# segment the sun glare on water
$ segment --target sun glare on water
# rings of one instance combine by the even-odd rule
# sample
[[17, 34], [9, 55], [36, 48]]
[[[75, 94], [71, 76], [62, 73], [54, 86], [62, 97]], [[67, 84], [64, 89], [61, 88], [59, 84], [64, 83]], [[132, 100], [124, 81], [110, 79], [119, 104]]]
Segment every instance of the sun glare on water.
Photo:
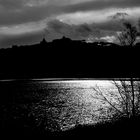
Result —
[[[49, 83], [53, 83], [62, 84], [62, 86], [66, 88], [69, 87], [73, 88], [73, 87], [77, 88], [75, 89], [76, 94], [78, 94], [77, 91], [78, 93], [78, 88], [82, 88], [83, 89], [79, 91], [81, 91], [80, 96], [82, 96], [82, 100], [85, 102], [95, 104], [95, 99], [92, 97], [95, 96], [95, 90], [94, 92], [93, 88], [100, 87], [103, 89], [110, 89], [108, 88], [112, 87], [112, 85], [111, 81], [107, 80], [60, 80], [58, 81], [49, 81]], [[96, 102], [98, 102], [97, 100]]]
[[63, 80], [65, 81], [61, 80], [63, 81], [50, 81], [53, 83], [63, 83], [72, 84], [76, 84], [82, 87], [89, 87], [87, 88], [92, 87], [99, 86], [104, 87], [108, 87], [112, 85], [112, 83], [110, 81], [106, 80]]

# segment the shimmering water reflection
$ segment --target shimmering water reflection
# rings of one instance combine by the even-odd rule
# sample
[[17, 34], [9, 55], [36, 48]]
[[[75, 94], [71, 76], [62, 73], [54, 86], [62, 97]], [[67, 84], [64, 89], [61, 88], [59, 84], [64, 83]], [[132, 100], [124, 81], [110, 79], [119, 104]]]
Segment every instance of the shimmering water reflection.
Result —
[[[46, 91], [46, 95], [48, 95], [41, 101], [45, 103], [41, 106], [39, 105], [35, 105], [35, 108], [36, 114], [34, 114], [37, 118], [39, 117], [37, 112], [42, 109], [43, 110], [44, 109], [45, 110], [47, 114], [51, 114], [51, 118], [47, 118], [49, 119], [49, 123], [47, 127], [48, 127], [51, 123], [51, 127], [60, 127], [61, 130], [65, 130], [80, 124], [94, 124], [100, 121], [99, 119], [100, 113], [100, 108], [102, 108], [102, 104], [99, 99], [98, 101], [96, 98], [95, 91], [92, 89], [96, 86], [98, 86], [106, 88], [110, 88], [112, 85], [110, 81], [101, 81], [85, 80], [79, 81], [81, 80], [55, 81], [41, 81], [41, 80], [37, 82], [38, 84], [38, 88], [44, 89]], [[52, 123], [52, 119], [53, 117], [55, 123], [53, 123]], [[55, 129], [57, 128], [52, 128]]]
[[[97, 99], [97, 95], [95, 94], [95, 90], [93, 90], [97, 85], [105, 89], [111, 89], [113, 85], [110, 81], [88, 80], [69, 80], [65, 81], [61, 80], [53, 81], [44, 80], [38, 79], [40, 80], [33, 80], [15, 81], [17, 80], [11, 81], [4, 81], [0, 83], [3, 87], [2, 93], [10, 97], [7, 102], [3, 102], [3, 105], [6, 106], [6, 113], [11, 112], [12, 114], [12, 118], [16, 119], [29, 117], [33, 120], [37, 127], [43, 127], [48, 130], [54, 131], [58, 131], [60, 130], [64, 131], [76, 126], [76, 125], [89, 124], [94, 124], [101, 121], [101, 115], [103, 115], [101, 112], [103, 107], [108, 106], [104, 104], [99, 100]], [[12, 97], [11, 95], [10, 91], [12, 93]]]

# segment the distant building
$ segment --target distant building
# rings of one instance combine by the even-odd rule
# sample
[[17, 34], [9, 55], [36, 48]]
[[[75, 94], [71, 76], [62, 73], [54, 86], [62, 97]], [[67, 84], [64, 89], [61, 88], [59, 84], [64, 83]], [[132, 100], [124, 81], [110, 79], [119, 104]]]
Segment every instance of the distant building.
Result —
[[39, 43], [42, 45], [46, 45], [47, 43], [46, 39], [44, 37], [43, 40]]
[[56, 39], [52, 41], [55, 42], [63, 42], [64, 43], [73, 41], [71, 39], [64, 36], [60, 39]]

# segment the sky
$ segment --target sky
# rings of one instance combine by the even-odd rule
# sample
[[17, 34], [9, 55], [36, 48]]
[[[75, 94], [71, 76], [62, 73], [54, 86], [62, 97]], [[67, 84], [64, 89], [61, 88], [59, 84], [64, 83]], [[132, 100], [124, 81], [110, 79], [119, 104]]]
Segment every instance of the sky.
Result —
[[6, 48], [12, 45], [31, 44], [37, 43], [41, 41], [44, 36], [48, 42], [58, 38], [65, 36], [75, 40], [84, 39], [90, 41], [104, 41], [115, 42], [117, 34], [122, 28], [122, 19], [130, 20], [135, 26], [140, 16], [140, 0], [0, 0], [0, 48]]

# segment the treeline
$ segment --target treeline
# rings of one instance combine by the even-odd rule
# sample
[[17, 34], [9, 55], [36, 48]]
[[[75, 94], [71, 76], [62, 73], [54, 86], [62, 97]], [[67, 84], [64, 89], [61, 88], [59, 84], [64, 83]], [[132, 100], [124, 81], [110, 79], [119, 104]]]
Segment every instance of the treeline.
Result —
[[44, 38], [39, 44], [32, 45], [18, 46], [14, 45], [12, 48], [4, 49], [0, 50], [0, 79], [15, 78], [40, 78], [44, 77], [47, 78], [51, 77], [60, 78], [66, 78], [71, 77], [69, 78], [96, 77], [108, 77], [106, 78], [113, 77], [138, 77], [140, 72], [135, 72], [140, 68], [138, 67], [139, 63], [139, 54], [140, 50], [139, 48], [140, 44], [138, 42], [134, 47], [125, 46], [121, 46], [111, 43], [100, 42], [88, 43], [84, 41], [72, 41], [71, 39], [63, 37], [62, 39], [55, 40], [52, 42], [46, 42]]

